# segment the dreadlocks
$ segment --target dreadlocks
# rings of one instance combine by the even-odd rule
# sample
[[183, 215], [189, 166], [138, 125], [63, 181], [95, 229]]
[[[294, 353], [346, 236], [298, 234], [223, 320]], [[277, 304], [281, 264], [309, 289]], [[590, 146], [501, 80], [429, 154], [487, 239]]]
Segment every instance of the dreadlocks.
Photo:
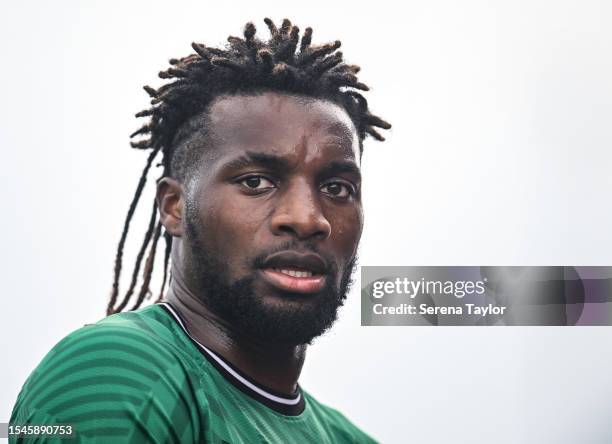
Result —
[[[127, 214], [116, 254], [112, 289], [107, 311], [109, 315], [124, 310], [134, 295], [143, 258], [149, 248], [143, 271], [143, 281], [130, 310], [137, 309], [151, 293], [149, 289], [158, 242], [162, 234], [162, 226], [158, 218], [157, 204], [153, 205], [148, 227], [136, 259], [129, 288], [121, 301], [117, 304], [123, 252], [130, 224], [145, 185], [149, 171], [157, 155], [162, 152], [163, 177], [171, 176], [183, 182], [199, 153], [180, 143], [193, 129], [189, 122], [204, 113], [215, 97], [226, 94], [256, 93], [260, 91], [276, 91], [330, 100], [343, 106], [353, 121], [358, 133], [361, 152], [364, 138], [369, 135], [380, 141], [385, 140], [375, 128], [389, 129], [391, 125], [369, 112], [367, 101], [358, 91], [366, 91], [370, 88], [357, 80], [358, 66], [346, 64], [340, 51], [340, 41], [315, 46], [311, 45], [312, 29], [307, 27], [300, 39], [299, 28], [285, 18], [279, 28], [267, 17], [265, 22], [272, 36], [265, 42], [255, 37], [256, 29], [253, 23], [246, 23], [242, 38], [230, 36], [225, 49], [213, 48], [197, 43], [191, 44], [195, 54], [169, 61], [171, 67], [159, 73], [160, 78], [173, 80], [157, 89], [147, 86], [143, 87], [151, 98], [152, 107], [137, 113], [136, 117], [149, 117], [149, 121], [130, 136], [146, 136], [130, 143], [133, 148], [151, 150]], [[162, 298], [167, 280], [172, 237], [164, 232], [165, 248], [163, 278], [158, 300]]]

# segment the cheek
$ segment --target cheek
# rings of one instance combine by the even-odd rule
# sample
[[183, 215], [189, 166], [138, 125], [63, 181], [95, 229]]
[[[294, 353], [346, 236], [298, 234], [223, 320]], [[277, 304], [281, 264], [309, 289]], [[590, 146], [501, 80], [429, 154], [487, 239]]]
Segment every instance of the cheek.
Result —
[[231, 264], [235, 264], [257, 253], [255, 249], [257, 241], [261, 237], [260, 233], [265, 225], [265, 216], [263, 208], [244, 207], [244, 202], [234, 196], [221, 196], [215, 199], [209, 199], [206, 204], [200, 205], [200, 218], [202, 222], [203, 234], [207, 239], [207, 243], [211, 245], [211, 249], [215, 252], [225, 261]]
[[343, 257], [350, 257], [355, 256], [363, 227], [363, 213], [360, 206], [355, 206], [342, 212], [336, 213], [329, 219], [332, 230], [331, 237], [334, 244], [336, 244]]

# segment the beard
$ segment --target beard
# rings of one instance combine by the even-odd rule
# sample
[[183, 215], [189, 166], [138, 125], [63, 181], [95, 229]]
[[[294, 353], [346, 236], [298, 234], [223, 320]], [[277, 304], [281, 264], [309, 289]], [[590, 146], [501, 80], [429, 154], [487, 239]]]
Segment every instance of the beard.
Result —
[[[190, 265], [187, 277], [197, 290], [197, 294], [208, 309], [227, 322], [239, 333], [264, 341], [293, 346], [310, 343], [329, 329], [337, 319], [338, 311], [344, 302], [353, 282], [352, 276], [356, 266], [357, 256], [350, 257], [338, 281], [339, 271], [335, 261], [327, 255], [321, 253], [314, 245], [295, 241], [286, 242], [244, 263], [254, 271], [252, 275], [236, 279], [231, 279], [227, 262], [217, 255], [210, 253], [199, 226], [189, 214], [186, 218], [187, 237], [186, 242], [190, 257]], [[306, 295], [286, 292], [277, 303], [266, 302], [264, 295], [257, 295], [255, 274], [269, 255], [282, 250], [304, 250], [305, 245], [309, 246], [308, 251], [319, 254], [326, 260], [330, 267], [324, 288], [316, 295]]]

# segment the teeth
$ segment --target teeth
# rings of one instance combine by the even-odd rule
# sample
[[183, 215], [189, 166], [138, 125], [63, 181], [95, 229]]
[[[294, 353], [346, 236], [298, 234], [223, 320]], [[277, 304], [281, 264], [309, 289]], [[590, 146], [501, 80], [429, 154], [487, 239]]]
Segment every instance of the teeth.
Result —
[[313, 273], [309, 271], [301, 271], [285, 269], [277, 269], [275, 268], [274, 270], [281, 273], [294, 277], [302, 278], [307, 277], [312, 277]]

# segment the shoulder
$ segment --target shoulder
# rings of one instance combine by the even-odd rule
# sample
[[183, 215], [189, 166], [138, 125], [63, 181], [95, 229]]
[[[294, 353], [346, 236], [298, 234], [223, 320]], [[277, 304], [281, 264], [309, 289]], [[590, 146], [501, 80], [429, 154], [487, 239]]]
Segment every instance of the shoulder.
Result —
[[191, 364], [179, 347], [172, 343], [171, 336], [161, 317], [157, 320], [158, 308], [148, 307], [141, 311], [110, 316], [95, 324], [83, 327], [73, 332], [60, 341], [44, 358], [25, 383], [15, 405], [11, 422], [33, 423], [39, 418], [57, 418], [56, 422], [72, 423], [83, 432], [92, 436], [100, 436], [104, 429], [110, 433], [130, 433], [139, 425], [142, 432], [149, 433], [150, 427], [143, 424], [155, 422], [169, 429], [163, 434], [172, 433], [172, 424], [164, 424], [175, 419], [182, 423], [191, 417], [193, 409], [201, 405], [193, 388], [198, 381]]
[[[87, 325], [69, 334], [53, 347], [38, 366], [32, 376], [44, 373], [48, 379], [55, 374], [55, 379], [76, 378], [80, 372], [92, 367], [103, 368], [114, 368], [119, 367], [124, 370], [126, 375], [132, 372], [145, 376], [153, 376], [152, 372], [166, 371], [178, 358], [175, 348], [170, 347], [167, 341], [163, 336], [165, 327], [151, 316], [152, 308], [147, 307], [143, 312], [122, 313], [107, 317], [95, 324]], [[102, 376], [99, 372], [94, 376]]]
[[304, 397], [310, 406], [314, 415], [321, 421], [336, 438], [336, 442], [344, 442], [358, 444], [367, 444], [378, 442], [353, 423], [343, 414], [338, 410], [320, 402], [311, 395], [303, 390]]

